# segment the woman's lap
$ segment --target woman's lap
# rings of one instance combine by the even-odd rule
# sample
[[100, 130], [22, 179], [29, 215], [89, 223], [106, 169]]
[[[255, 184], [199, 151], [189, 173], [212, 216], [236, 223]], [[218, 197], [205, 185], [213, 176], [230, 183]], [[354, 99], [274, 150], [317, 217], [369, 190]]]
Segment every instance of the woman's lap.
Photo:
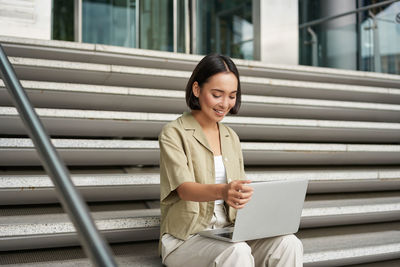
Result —
[[251, 248], [252, 254], [255, 260], [255, 266], [302, 266], [303, 262], [303, 246], [300, 240], [293, 234], [288, 234], [290, 235], [279, 236], [271, 238], [259, 239], [255, 240], [247, 241], [247, 243]]
[[[244, 242], [231, 243], [205, 237], [198, 235], [194, 235], [166, 257], [164, 263], [168, 266], [214, 266], [217, 260], [218, 266], [227, 265], [227, 258], [224, 256], [235, 254], [239, 254], [243, 256], [251, 256], [251, 247]], [[247, 261], [252, 259], [248, 257]], [[241, 267], [246, 265], [237, 265]], [[246, 260], [244, 257], [242, 260]]]
[[[201, 236], [197, 234], [192, 236], [186, 241], [174, 238], [173, 236], [167, 234], [162, 237], [162, 245], [164, 253], [164, 264], [171, 267], [178, 266], [237, 266], [302, 266], [302, 262], [303, 248], [300, 240], [292, 234], [283, 236], [253, 240], [245, 242], [241, 242], [231, 243]], [[223, 205], [218, 205], [215, 210], [213, 218], [208, 228], [220, 228], [227, 227], [229, 224]]]
[[167, 256], [164, 263], [168, 266], [184, 266], [188, 265], [197, 266], [302, 266], [302, 257], [303, 251], [301, 243], [294, 235], [288, 235], [270, 238], [261, 239], [244, 242], [231, 243], [196, 235], [186, 241], [175, 250]]

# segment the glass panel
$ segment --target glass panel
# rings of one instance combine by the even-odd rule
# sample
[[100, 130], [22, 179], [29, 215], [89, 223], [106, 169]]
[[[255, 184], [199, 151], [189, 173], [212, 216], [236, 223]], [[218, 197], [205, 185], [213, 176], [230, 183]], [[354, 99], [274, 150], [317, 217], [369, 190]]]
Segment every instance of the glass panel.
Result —
[[186, 12], [188, 12], [185, 8], [185, 0], [178, 0], [177, 15], [177, 36], [178, 40], [177, 41], [177, 52], [185, 53], [186, 41], [186, 34], [185, 30], [186, 26], [185, 16], [187, 15]]
[[[319, 50], [318, 35], [313, 36], [314, 31], [317, 34], [317, 29], [318, 25], [313, 27], [312, 25], [311, 32], [305, 28], [299, 30], [299, 60], [300, 64], [304, 65], [319, 66], [318, 58], [319, 56]], [[299, 0], [299, 25], [307, 22], [315, 20], [319, 18], [320, 1], [306, 0]]]
[[74, 41], [74, 1], [66, 0], [53, 0], [52, 20], [52, 39], [59, 40]]
[[253, 35], [252, 12], [252, 0], [247, 0], [243, 1], [237, 0], [230, 1], [224, 0], [218, 1], [206, 0], [204, 1], [197, 1], [197, 18], [196, 22], [197, 26], [197, 53], [202, 54], [207, 54], [213, 52], [218, 52], [236, 58], [253, 59]]
[[[400, 74], [400, 23], [396, 21], [396, 17], [400, 14], [400, 2], [396, 2], [391, 4], [378, 7], [362, 12], [345, 16], [318, 24], [311, 27], [311, 29], [300, 29], [299, 33], [300, 39], [300, 64], [337, 68], [379, 72], [396, 74]], [[361, 6], [368, 6], [377, 2], [373, 0], [358, 1], [340, 0], [332, 1], [310, 0], [300, 0], [299, 5], [299, 19], [300, 24], [317, 19], [331, 16], [354, 10], [358, 7], [356, 3], [361, 3]]]
[[173, 0], [165, 0], [161, 1], [155, 0], [146, 0], [141, 2], [140, 7], [140, 48], [156, 50], [173, 51]]
[[[327, 21], [317, 25], [311, 26], [310, 29], [303, 29], [299, 31], [300, 41], [300, 64], [327, 67], [347, 69], [357, 69], [357, 14], [350, 15]], [[299, 3], [300, 19], [300, 24], [309, 21], [321, 18], [328, 17], [350, 11], [356, 9], [356, 2], [348, 0], [325, 1], [309, 0], [304, 0]]]
[[83, 0], [82, 5], [82, 38], [83, 42], [104, 44], [129, 47], [136, 47], [136, 0]]
[[388, 6], [378, 9], [371, 10], [371, 12], [362, 14], [363, 20], [360, 25], [361, 43], [361, 70], [381, 72], [395, 74], [400, 74], [400, 18], [397, 23], [396, 17], [400, 12], [400, 3], [396, 2]]

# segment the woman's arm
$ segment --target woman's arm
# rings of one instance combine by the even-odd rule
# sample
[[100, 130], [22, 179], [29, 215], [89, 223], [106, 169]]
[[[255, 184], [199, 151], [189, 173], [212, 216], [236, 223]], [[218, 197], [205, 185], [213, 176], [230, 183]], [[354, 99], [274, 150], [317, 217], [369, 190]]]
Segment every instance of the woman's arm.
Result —
[[227, 184], [202, 184], [194, 182], [185, 182], [176, 188], [179, 197], [183, 200], [188, 201], [195, 201], [200, 202], [213, 201], [217, 200], [222, 199], [226, 202], [232, 207], [236, 209], [240, 209], [244, 207], [246, 203], [250, 200], [253, 193], [253, 188], [245, 184], [250, 184], [251, 180], [237, 180]]

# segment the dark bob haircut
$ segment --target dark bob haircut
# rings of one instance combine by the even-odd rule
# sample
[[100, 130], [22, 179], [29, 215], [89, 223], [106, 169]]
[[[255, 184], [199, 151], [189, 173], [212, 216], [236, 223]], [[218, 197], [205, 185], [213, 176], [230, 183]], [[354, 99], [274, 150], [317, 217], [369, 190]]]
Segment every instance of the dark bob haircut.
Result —
[[236, 96], [236, 102], [234, 106], [229, 112], [231, 114], [237, 114], [240, 108], [241, 102], [241, 88], [240, 84], [239, 73], [235, 65], [232, 60], [228, 57], [223, 55], [215, 54], [211, 54], [204, 57], [198, 64], [194, 70], [187, 84], [186, 89], [186, 102], [188, 106], [191, 110], [201, 110], [199, 100], [193, 93], [192, 87], [194, 82], [198, 82], [200, 89], [209, 79], [209, 78], [216, 74], [226, 72], [232, 72], [236, 77], [238, 82], [238, 86]]

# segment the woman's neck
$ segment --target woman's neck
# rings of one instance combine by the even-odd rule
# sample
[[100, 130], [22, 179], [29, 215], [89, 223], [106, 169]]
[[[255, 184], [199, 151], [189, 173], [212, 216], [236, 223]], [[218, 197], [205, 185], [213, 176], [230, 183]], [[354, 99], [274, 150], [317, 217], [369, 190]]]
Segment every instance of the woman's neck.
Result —
[[208, 118], [204, 116], [204, 115], [201, 111], [197, 110], [192, 110], [191, 114], [193, 115], [193, 116], [198, 122], [204, 131], [218, 131], [218, 124], [214, 121], [209, 120]]

